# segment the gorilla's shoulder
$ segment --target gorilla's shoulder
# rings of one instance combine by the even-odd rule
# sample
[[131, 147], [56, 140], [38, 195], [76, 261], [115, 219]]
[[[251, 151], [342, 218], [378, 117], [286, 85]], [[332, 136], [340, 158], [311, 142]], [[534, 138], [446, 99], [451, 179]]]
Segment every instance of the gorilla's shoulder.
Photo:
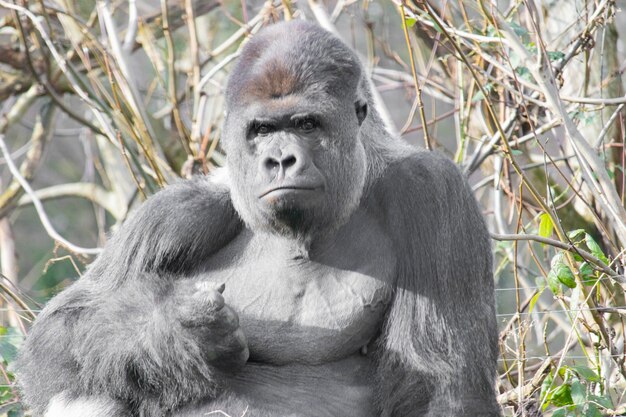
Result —
[[180, 179], [167, 186], [149, 198], [144, 204], [150, 206], [158, 211], [151, 214], [158, 214], [159, 209], [165, 211], [175, 209], [179, 209], [183, 206], [188, 205], [218, 203], [227, 205], [230, 199], [230, 195], [228, 186], [211, 175], [196, 175], [189, 179]]
[[205, 228], [209, 225], [231, 224], [238, 221], [238, 217], [232, 205], [228, 185], [221, 181], [216, 180], [213, 175], [197, 175], [189, 179], [181, 179], [167, 186], [150, 197], [130, 216], [128, 223], [137, 225], [142, 228], [153, 226], [161, 230], [170, 228], [173, 236], [180, 234], [175, 232], [181, 228], [186, 229], [197, 227]]
[[422, 197], [437, 191], [445, 191], [450, 187], [445, 184], [454, 183], [458, 184], [464, 182], [464, 178], [456, 164], [446, 156], [436, 151], [416, 150], [408, 154], [401, 156], [390, 162], [378, 185], [378, 191], [397, 193], [405, 193], [415, 191], [419, 191]]
[[92, 265], [88, 275], [88, 279], [106, 277], [113, 287], [118, 283], [126, 281], [130, 277], [144, 276], [143, 272], [174, 273], [187, 273], [197, 267], [200, 259], [206, 259], [213, 253], [219, 250], [239, 233], [242, 228], [242, 223], [231, 202], [229, 188], [207, 176], [202, 175], [186, 180], [181, 180], [169, 185], [146, 200], [113, 236], [103, 252]]

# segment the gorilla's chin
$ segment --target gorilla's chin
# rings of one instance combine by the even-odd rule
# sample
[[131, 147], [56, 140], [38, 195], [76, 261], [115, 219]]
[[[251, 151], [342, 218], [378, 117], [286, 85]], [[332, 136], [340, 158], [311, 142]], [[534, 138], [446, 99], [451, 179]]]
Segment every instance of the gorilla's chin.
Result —
[[315, 225], [320, 223], [319, 213], [325, 212], [327, 203], [324, 200], [324, 192], [318, 188], [281, 188], [265, 194], [260, 199], [261, 209], [268, 221], [271, 231], [281, 235], [299, 237], [312, 233]]
[[309, 231], [312, 224], [311, 213], [307, 213], [307, 210], [295, 208], [288, 208], [276, 211], [272, 222], [274, 227], [278, 226], [280, 231], [284, 231], [286, 230], [294, 234], [300, 235]]

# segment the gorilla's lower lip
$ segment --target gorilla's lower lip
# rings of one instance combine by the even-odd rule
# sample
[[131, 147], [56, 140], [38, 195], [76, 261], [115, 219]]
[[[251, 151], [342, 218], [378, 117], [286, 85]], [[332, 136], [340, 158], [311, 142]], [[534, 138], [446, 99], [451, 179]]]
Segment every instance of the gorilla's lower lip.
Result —
[[291, 192], [307, 192], [316, 191], [320, 189], [320, 187], [312, 187], [290, 186], [285, 186], [281, 187], [277, 187], [266, 191], [258, 197], [261, 198], [267, 197], [273, 195], [287, 194]]

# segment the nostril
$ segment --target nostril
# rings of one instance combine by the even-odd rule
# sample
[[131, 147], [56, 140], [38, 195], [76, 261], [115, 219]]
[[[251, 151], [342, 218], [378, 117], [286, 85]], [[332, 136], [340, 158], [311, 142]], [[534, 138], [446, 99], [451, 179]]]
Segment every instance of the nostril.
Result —
[[265, 163], [264, 161], [265, 168], [271, 171], [279, 167], [280, 164], [276, 159], [272, 158], [266, 158]]
[[296, 161], [297, 161], [295, 156], [291, 155], [282, 160], [282, 164], [283, 168], [288, 168], [294, 165], [295, 165]]

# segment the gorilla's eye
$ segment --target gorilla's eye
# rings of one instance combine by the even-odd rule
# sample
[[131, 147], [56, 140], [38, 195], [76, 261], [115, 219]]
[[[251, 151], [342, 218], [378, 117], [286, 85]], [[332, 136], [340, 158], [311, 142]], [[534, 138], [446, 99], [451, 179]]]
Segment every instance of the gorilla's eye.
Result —
[[254, 130], [257, 135], [262, 136], [272, 133], [275, 130], [273, 126], [269, 124], [265, 123], [258, 123], [254, 125]]
[[316, 129], [318, 127], [318, 123], [317, 120], [311, 117], [307, 117], [298, 121], [297, 124], [298, 129], [304, 132], [309, 133]]

